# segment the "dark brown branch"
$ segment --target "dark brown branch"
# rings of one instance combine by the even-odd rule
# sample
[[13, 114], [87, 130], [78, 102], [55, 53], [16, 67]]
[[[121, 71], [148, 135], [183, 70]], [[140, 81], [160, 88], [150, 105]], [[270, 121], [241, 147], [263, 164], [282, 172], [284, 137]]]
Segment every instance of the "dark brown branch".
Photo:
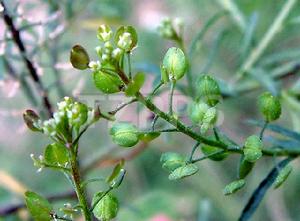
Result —
[[12, 35], [13, 40], [18, 48], [21, 54], [23, 60], [27, 68], [32, 79], [36, 85], [39, 92], [42, 98], [44, 107], [45, 107], [50, 118], [51, 115], [52, 117], [52, 106], [49, 100], [47, 91], [45, 90], [43, 85], [39, 77], [36, 69], [33, 64], [33, 63], [27, 56], [27, 52], [24, 44], [21, 38], [20, 33], [20, 32], [16, 27], [11, 16], [10, 15], [6, 6], [4, 2], [4, 0], [1, 0], [1, 5], [4, 9], [2, 15], [5, 23], [7, 27], [10, 31]]

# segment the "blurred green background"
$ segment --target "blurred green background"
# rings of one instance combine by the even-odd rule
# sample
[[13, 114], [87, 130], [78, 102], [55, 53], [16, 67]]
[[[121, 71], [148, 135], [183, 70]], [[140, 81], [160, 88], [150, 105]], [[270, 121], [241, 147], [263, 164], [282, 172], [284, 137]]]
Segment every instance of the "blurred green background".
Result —
[[[53, 0], [22, 0], [17, 11], [23, 15], [25, 20], [36, 21], [48, 19], [59, 10], [57, 18], [47, 24], [30, 28], [22, 35], [26, 41], [26, 45], [38, 67], [44, 83], [49, 89], [51, 100], [54, 105], [64, 95], [79, 97], [93, 106], [98, 98], [107, 111], [119, 102], [106, 101], [93, 85], [89, 73], [79, 72], [71, 68], [68, 62], [70, 48], [77, 43], [84, 45], [95, 59], [94, 47], [99, 44], [96, 35], [97, 27], [105, 22], [115, 28], [124, 24], [136, 26], [139, 36], [138, 47], [132, 55], [134, 71], [144, 69], [150, 82], [156, 77], [161, 59], [167, 48], [175, 44], [160, 37], [156, 28], [164, 17], [183, 18], [185, 25], [184, 37], [186, 45], [190, 44], [193, 38], [213, 15], [224, 11], [224, 4], [228, 1], [216, 0], [88, 0], [84, 1], [70, 0], [57, 1]], [[161, 167], [159, 159], [162, 152], [173, 151], [188, 154], [193, 144], [192, 140], [183, 135], [171, 134], [162, 136], [126, 163], [127, 175], [121, 187], [117, 192], [122, 207], [116, 220], [186, 221], [191, 220], [203, 221], [236, 220], [254, 189], [274, 165], [273, 159], [264, 159], [258, 162], [253, 172], [247, 179], [246, 188], [232, 196], [223, 196], [222, 191], [223, 187], [236, 178], [238, 157], [232, 156], [221, 162], [203, 161], [199, 163], [200, 171], [196, 175], [175, 183], [168, 180], [168, 175]], [[246, 85], [258, 85], [258, 90], [251, 90], [238, 96], [224, 100], [219, 107], [222, 118], [219, 128], [242, 145], [244, 138], [259, 130], [244, 122], [248, 119], [260, 119], [255, 103], [258, 95], [266, 89], [282, 95], [283, 109], [282, 117], [278, 123], [300, 132], [300, 91], [299, 72], [290, 76], [270, 78], [269, 74], [276, 72], [281, 76], [293, 70], [294, 65], [300, 63], [300, 3], [297, 2], [278, 33], [268, 46], [261, 57], [256, 63], [256, 67], [263, 69], [264, 73], [252, 76], [237, 86], [242, 88]], [[22, 84], [8, 74], [6, 67], [2, 62], [0, 72], [0, 120], [0, 208], [22, 201], [22, 188], [12, 185], [16, 182], [26, 188], [45, 195], [64, 192], [70, 188], [68, 181], [59, 172], [46, 170], [37, 174], [30, 157], [30, 153], [41, 154], [49, 141], [39, 134], [34, 134], [25, 128], [21, 115], [24, 109], [37, 108], [30, 101], [22, 88]], [[223, 82], [231, 82], [242, 62], [254, 46], [258, 44], [282, 8], [286, 0], [239, 0], [234, 2], [245, 19], [245, 29], [241, 28], [230, 13], [223, 16], [209, 28], [202, 41], [198, 43], [192, 62], [192, 72], [196, 76], [204, 71], [211, 73]], [[299, 162], [295, 160], [293, 173], [283, 187], [277, 190], [270, 189], [252, 220], [268, 220], [277, 221], [300, 220]], [[82, 165], [114, 148], [107, 130], [107, 125], [104, 121], [89, 130], [82, 141], [80, 152]], [[19, 75], [26, 73], [12, 43], [1, 41], [2, 56], [9, 61]], [[112, 166], [96, 168], [87, 177], [104, 176], [111, 172]], [[0, 220], [26, 220], [26, 214], [21, 213], [5, 217]], [[137, 115], [124, 112], [116, 117], [119, 119], [138, 119]], [[252, 47], [245, 47], [245, 36], [249, 36], [253, 24]], [[98, 182], [89, 187], [90, 194], [103, 188]], [[0, 20], [0, 30], [1, 38], [5, 38], [5, 24]], [[63, 27], [62, 31], [54, 41], [49, 38]], [[12, 10], [17, 1], [7, 1]], [[147, 123], [149, 115], [145, 114], [140, 119]], [[225, 83], [224, 90], [230, 91], [230, 87]], [[121, 150], [122, 155], [132, 150]], [[60, 86], [56, 83], [58, 79], [62, 82]], [[64, 201], [56, 204], [58, 208]], [[119, 155], [114, 150], [113, 155]]]

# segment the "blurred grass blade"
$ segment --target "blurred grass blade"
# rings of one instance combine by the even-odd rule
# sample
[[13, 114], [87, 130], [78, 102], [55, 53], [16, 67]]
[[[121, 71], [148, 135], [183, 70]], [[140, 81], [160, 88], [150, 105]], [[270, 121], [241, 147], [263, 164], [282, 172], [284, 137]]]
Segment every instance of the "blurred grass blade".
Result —
[[292, 159], [293, 158], [287, 158], [278, 163], [269, 173], [266, 177], [259, 185], [253, 193], [248, 202], [244, 208], [240, 217], [239, 216], [239, 221], [245, 221], [250, 220], [250, 219], [256, 210], [263, 198], [268, 189], [270, 188], [276, 179], [278, 175], [278, 170], [279, 170], [286, 166]]
[[299, 71], [300, 69], [300, 60], [294, 60], [296, 61], [291, 61], [279, 66], [279, 67], [274, 68], [271, 72], [271, 76], [274, 78], [281, 78], [287, 75], [290, 75]]
[[273, 52], [271, 55], [263, 57], [259, 63], [261, 66], [265, 66], [272, 65], [275, 63], [283, 62], [288, 61], [290, 61], [296, 58], [299, 58], [300, 54], [300, 48], [293, 48], [280, 52]]
[[209, 54], [208, 54], [206, 63], [202, 69], [201, 69], [200, 73], [207, 73], [210, 69], [215, 59], [218, 54], [219, 49], [222, 41], [227, 32], [225, 31], [227, 30], [222, 30], [224, 31], [221, 31], [216, 35], [210, 50], [209, 49]]
[[254, 68], [250, 70], [249, 74], [259, 82], [260, 84], [274, 95], [278, 95], [279, 91], [279, 86], [278, 82], [275, 81], [267, 72], [262, 69], [258, 68]]
[[254, 41], [254, 35], [255, 29], [257, 25], [258, 20], [258, 16], [257, 12], [253, 12], [251, 16], [247, 25], [248, 27], [245, 31], [241, 47], [240, 51], [241, 55], [241, 58], [243, 61], [250, 50], [251, 47]]
[[245, 17], [239, 9], [233, 0], [218, 0], [219, 4], [230, 13], [235, 22], [241, 30], [243, 33], [246, 28], [246, 24]]
[[268, 143], [269, 142], [282, 149], [289, 150], [291, 150], [300, 149], [300, 142], [292, 140], [286, 139], [278, 139], [274, 137], [270, 136], [266, 136], [268, 137], [265, 137], [265, 139]]
[[212, 16], [204, 25], [202, 29], [196, 34], [192, 41], [188, 51], [188, 57], [190, 58], [192, 57], [194, 53], [197, 48], [197, 43], [201, 41], [206, 33], [212, 25], [213, 25], [221, 18], [228, 13], [225, 11], [221, 11]]
[[[278, 125], [273, 124], [269, 124], [266, 129], [283, 135], [291, 138], [300, 142], [300, 133], [298, 133], [294, 131], [288, 129]], [[263, 127], [264, 123], [259, 121], [253, 120], [248, 120], [247, 122], [250, 124], [260, 127]]]

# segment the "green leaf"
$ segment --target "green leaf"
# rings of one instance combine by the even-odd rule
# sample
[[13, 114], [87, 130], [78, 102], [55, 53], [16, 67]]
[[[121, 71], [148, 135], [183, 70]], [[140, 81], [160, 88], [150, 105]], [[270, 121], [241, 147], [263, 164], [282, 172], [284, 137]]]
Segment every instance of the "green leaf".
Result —
[[240, 161], [238, 173], [239, 173], [239, 177], [240, 179], [244, 179], [251, 171], [253, 168], [255, 164], [245, 160], [244, 157], [245, 156], [242, 156]]
[[172, 152], [166, 152], [161, 155], [160, 161], [162, 164], [162, 168], [168, 171], [173, 171], [179, 167], [184, 166], [186, 162], [186, 157], [180, 154]]
[[280, 171], [274, 183], [274, 188], [276, 189], [278, 188], [285, 182], [292, 171], [292, 169], [293, 169], [291, 165], [288, 165], [286, 166], [282, 169]]
[[175, 180], [182, 179], [186, 177], [190, 176], [198, 172], [199, 168], [194, 164], [187, 164], [187, 165], [179, 167], [172, 172], [169, 176], [169, 180]]
[[63, 166], [65, 166], [69, 161], [70, 156], [69, 153], [68, 149], [63, 145], [58, 143], [54, 143], [47, 146], [44, 153], [44, 159], [45, 163], [52, 165]]
[[99, 71], [95, 71], [93, 74], [94, 83], [97, 88], [104, 93], [107, 94], [115, 93], [120, 92], [124, 85], [120, 78], [115, 74], [103, 73], [105, 72]]
[[288, 158], [283, 160], [280, 163], [274, 167], [266, 177], [259, 185], [253, 193], [248, 202], [244, 208], [240, 216], [239, 221], [245, 221], [249, 220], [256, 210], [263, 198], [268, 189], [271, 187], [275, 180], [278, 175], [278, 169], [284, 168], [292, 159], [293, 158]]
[[225, 187], [223, 191], [224, 195], [228, 195], [232, 194], [236, 192], [242, 188], [243, 188], [245, 184], [245, 180], [243, 179], [238, 180], [234, 181], [226, 186]]
[[102, 221], [108, 221], [116, 217], [118, 210], [119, 204], [118, 206], [118, 201], [116, 197], [110, 193], [100, 192], [99, 192], [95, 194], [92, 201], [92, 205], [94, 205], [96, 203], [94, 210], [93, 208], [93, 213], [96, 218]]
[[141, 72], [138, 73], [134, 76], [133, 81], [129, 83], [125, 91], [126, 96], [134, 96], [142, 87], [145, 81], [145, 74]]
[[111, 174], [107, 179], [106, 181], [111, 187], [116, 188], [120, 185], [123, 179], [125, 174], [125, 170], [123, 169], [125, 161], [123, 160], [120, 161], [114, 168]]
[[51, 215], [52, 211], [53, 211], [52, 207], [48, 201], [46, 199], [39, 195], [33, 192], [27, 191], [25, 194], [25, 199], [26, 205], [31, 215], [35, 221], [48, 221], [52, 220]]
[[[202, 145], [201, 149], [202, 151], [205, 155], [209, 155], [219, 152], [219, 151], [223, 149], [221, 149], [217, 147], [206, 145]], [[217, 161], [221, 161], [225, 159], [229, 154], [229, 153], [224, 152], [226, 153], [222, 153], [218, 154], [208, 157], [210, 160]]]
[[151, 132], [149, 133], [140, 133], [139, 135], [139, 139], [144, 142], [148, 142], [147, 143], [155, 139], [160, 136], [161, 133], [157, 132]]

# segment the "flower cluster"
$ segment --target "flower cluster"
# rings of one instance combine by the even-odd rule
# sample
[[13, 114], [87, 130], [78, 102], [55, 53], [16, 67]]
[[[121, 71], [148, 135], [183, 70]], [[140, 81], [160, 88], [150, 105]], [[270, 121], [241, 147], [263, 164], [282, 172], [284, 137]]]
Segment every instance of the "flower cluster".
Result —
[[74, 101], [72, 98], [66, 97], [62, 101], [57, 104], [58, 108], [57, 112], [53, 113], [53, 118], [43, 121], [31, 110], [27, 110], [24, 114], [24, 119], [30, 129], [41, 132], [45, 134], [50, 137], [56, 138], [58, 140], [62, 141], [69, 140], [70, 137], [72, 137], [73, 131], [79, 132], [80, 127], [87, 123], [91, 123], [94, 119], [94, 110], [79, 102]]
[[183, 26], [183, 20], [179, 18], [172, 20], [169, 18], [164, 18], [158, 28], [159, 34], [164, 38], [172, 40], [178, 40], [182, 34]]

